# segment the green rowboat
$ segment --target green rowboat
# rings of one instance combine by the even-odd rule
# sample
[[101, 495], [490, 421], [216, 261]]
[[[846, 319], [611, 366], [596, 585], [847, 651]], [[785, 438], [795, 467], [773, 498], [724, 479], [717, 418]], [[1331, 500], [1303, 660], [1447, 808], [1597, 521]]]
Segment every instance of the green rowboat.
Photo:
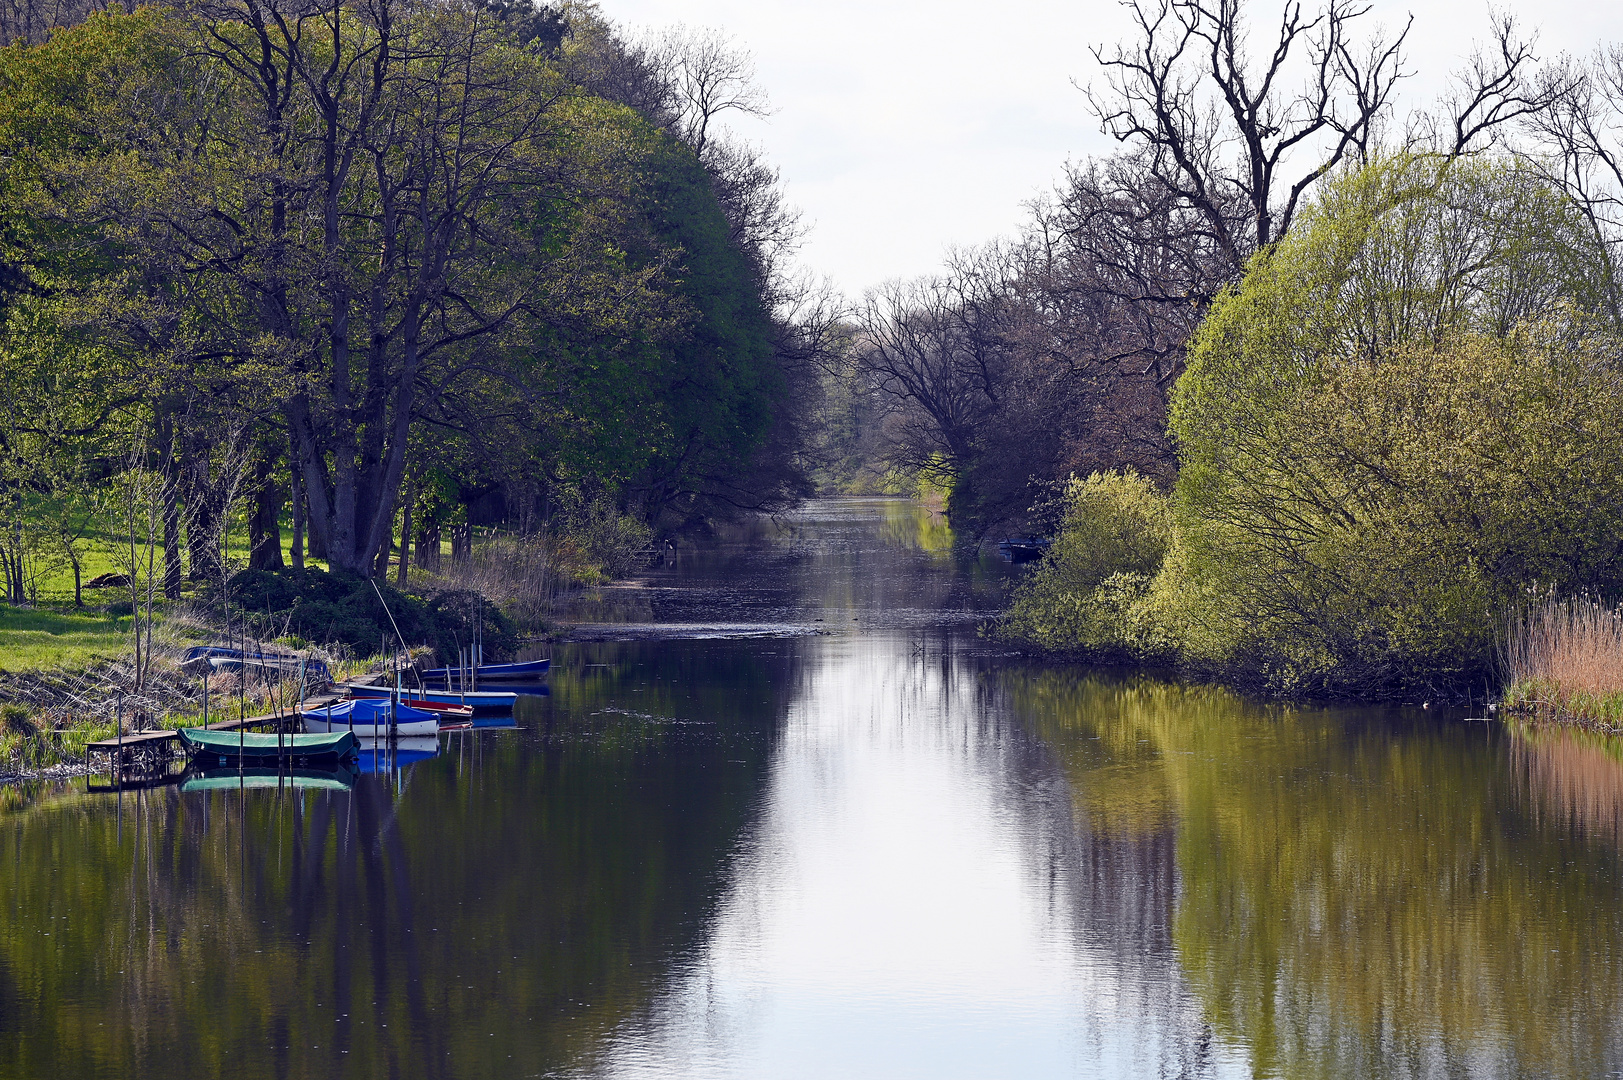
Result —
[[181, 728], [178, 735], [187, 752], [195, 756], [217, 756], [226, 759], [270, 763], [282, 759], [349, 758], [357, 753], [357, 743], [354, 735], [348, 731], [322, 734], [270, 734], [227, 732], [196, 728]]

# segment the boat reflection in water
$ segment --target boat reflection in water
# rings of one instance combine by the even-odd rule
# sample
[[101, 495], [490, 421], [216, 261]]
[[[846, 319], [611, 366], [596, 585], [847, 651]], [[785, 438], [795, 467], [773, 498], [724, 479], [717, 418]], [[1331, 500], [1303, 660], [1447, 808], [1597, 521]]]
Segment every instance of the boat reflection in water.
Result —
[[185, 793], [227, 790], [262, 789], [351, 790], [359, 776], [353, 764], [345, 763], [330, 769], [303, 768], [278, 770], [260, 767], [244, 769], [222, 768], [200, 770], [187, 773], [181, 781], [180, 790]]
[[357, 767], [360, 773], [382, 773], [400, 769], [435, 757], [439, 751], [439, 740], [435, 735], [395, 738], [361, 739]]

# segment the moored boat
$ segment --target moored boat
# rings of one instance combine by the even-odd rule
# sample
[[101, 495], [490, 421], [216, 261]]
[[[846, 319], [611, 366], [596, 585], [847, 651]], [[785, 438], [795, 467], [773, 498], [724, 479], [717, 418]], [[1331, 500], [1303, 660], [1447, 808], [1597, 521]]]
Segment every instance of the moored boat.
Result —
[[454, 705], [465, 705], [480, 713], [511, 710], [516, 700], [516, 694], [509, 692], [434, 690], [414, 690], [397, 691], [389, 687], [348, 684], [344, 687], [356, 700], [387, 700], [397, 693], [410, 694], [412, 699]]
[[301, 672], [311, 685], [323, 685], [331, 681], [330, 671], [322, 660], [290, 652], [259, 651], [249, 652], [241, 649], [223, 646], [194, 646], [185, 653], [181, 663], [188, 667], [204, 665], [219, 672], [234, 672], [246, 669], [261, 675], [274, 675], [280, 678], [297, 677]]
[[181, 783], [180, 790], [187, 793], [199, 791], [286, 788], [333, 790], [350, 791], [353, 787], [358, 774], [349, 764], [340, 764], [338, 768], [327, 770], [305, 768], [279, 769], [257, 766], [241, 769], [207, 769], [188, 774]]
[[315, 708], [301, 709], [301, 718], [306, 732], [317, 733], [344, 731], [367, 737], [402, 737], [431, 736], [437, 734], [441, 721], [439, 714], [392, 702], [387, 697], [380, 699], [355, 699]]
[[[479, 664], [470, 675], [479, 681], [492, 680], [523, 680], [546, 673], [550, 667], [550, 658], [529, 661], [498, 664]], [[464, 668], [439, 668], [425, 671], [422, 676], [429, 681], [449, 681], [461, 679], [470, 673]]]
[[999, 542], [998, 549], [1005, 561], [1018, 564], [1037, 561], [1042, 558], [1052, 543], [1051, 539], [1038, 537], [1010, 537]]
[[318, 734], [270, 734], [220, 731], [203, 728], [182, 728], [176, 733], [186, 751], [193, 756], [216, 756], [223, 761], [274, 763], [281, 760], [343, 759], [356, 754], [355, 736], [347, 731]]
[[414, 698], [402, 698], [400, 704], [421, 711], [433, 713], [440, 717], [442, 724], [467, 721], [473, 717], [474, 711], [472, 706]]

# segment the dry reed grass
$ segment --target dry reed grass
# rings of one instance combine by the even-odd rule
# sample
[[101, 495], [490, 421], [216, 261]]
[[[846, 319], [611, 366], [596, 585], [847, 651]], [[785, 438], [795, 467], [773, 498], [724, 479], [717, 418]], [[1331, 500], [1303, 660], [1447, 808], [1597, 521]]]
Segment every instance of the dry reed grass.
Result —
[[1623, 723], [1623, 610], [1611, 608], [1591, 599], [1558, 600], [1551, 598], [1521, 612], [1511, 621], [1504, 651], [1507, 707], [1547, 718], [1611, 728]]
[[555, 599], [570, 583], [556, 544], [545, 538], [524, 538], [497, 534], [475, 544], [470, 558], [462, 562], [446, 561], [438, 572], [412, 570], [413, 584], [428, 591], [462, 591], [476, 593], [501, 607], [523, 625], [541, 625], [551, 611]]
[[650, 533], [628, 517], [597, 522], [581, 535], [548, 533], [526, 536], [492, 532], [477, 539], [469, 558], [462, 562], [446, 561], [438, 571], [412, 570], [413, 585], [426, 591], [461, 591], [477, 593], [498, 605], [523, 628], [533, 630], [545, 627], [556, 612], [559, 598], [586, 585], [597, 584], [623, 573], [645, 554]]
[[[256, 636], [222, 631], [202, 609], [177, 605], [154, 626], [151, 662], [143, 666], [139, 682], [130, 650], [79, 670], [57, 668], [0, 673], [0, 780], [24, 776], [82, 758], [86, 743], [113, 735], [121, 718], [125, 732], [194, 725], [203, 721], [203, 669], [182, 664], [187, 649], [206, 640], [254, 651], [277, 646]], [[294, 708], [299, 689], [296, 677], [279, 678], [252, 669], [246, 673], [211, 670], [208, 681], [210, 722]], [[340, 649], [304, 648], [301, 654], [324, 661], [340, 679], [386, 667], [385, 657], [351, 658]]]

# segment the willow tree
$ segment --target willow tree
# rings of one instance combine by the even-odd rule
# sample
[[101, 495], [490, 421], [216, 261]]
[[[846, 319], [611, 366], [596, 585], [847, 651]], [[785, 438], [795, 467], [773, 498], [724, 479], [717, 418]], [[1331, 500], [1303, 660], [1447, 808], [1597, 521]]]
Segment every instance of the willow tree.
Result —
[[1181, 538], [1157, 588], [1196, 659], [1266, 668], [1288, 682], [1394, 685], [1472, 680], [1480, 687], [1503, 610], [1529, 587], [1609, 593], [1623, 585], [1623, 482], [1623, 375], [1618, 342], [1598, 319], [1607, 261], [1572, 201], [1517, 164], [1402, 155], [1340, 177], [1310, 209], [1291, 238], [1253, 261], [1241, 286], [1220, 297], [1192, 343], [1189, 368], [1176, 390], [1171, 424], [1184, 462], [1176, 490]]

